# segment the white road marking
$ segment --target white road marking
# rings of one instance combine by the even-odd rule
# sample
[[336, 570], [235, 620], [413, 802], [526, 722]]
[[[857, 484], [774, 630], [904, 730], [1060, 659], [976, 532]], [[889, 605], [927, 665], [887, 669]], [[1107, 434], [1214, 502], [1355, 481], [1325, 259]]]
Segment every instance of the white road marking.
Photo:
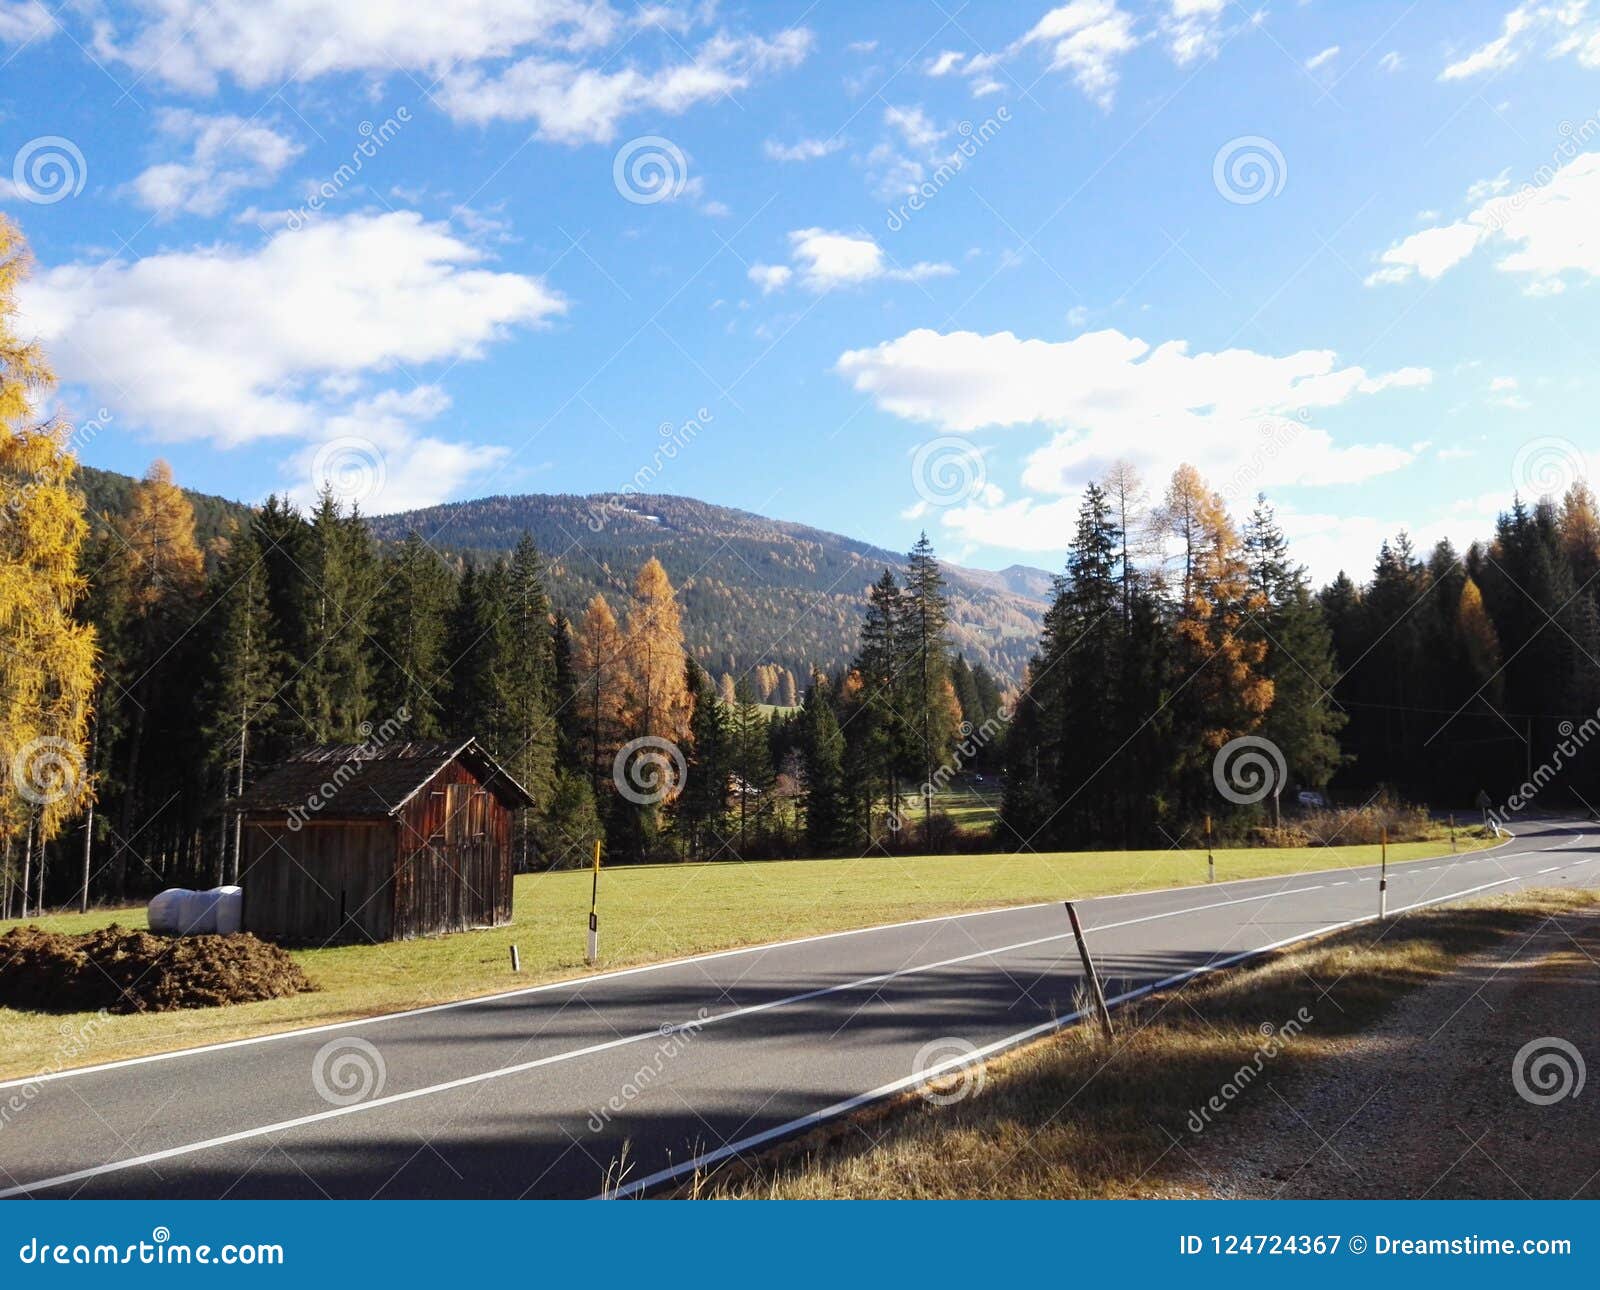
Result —
[[[0, 1199], [24, 1195], [186, 1155], [467, 1087], [636, 1043], [691, 1027], [698, 1029], [846, 991], [1071, 938], [1072, 931], [1064, 932], [794, 994], [785, 998], [735, 1009], [691, 1022], [682, 1022], [415, 1089], [90, 1167], [0, 1190]], [[1340, 922], [1235, 955], [1117, 996], [1113, 1002], [1122, 1003], [1216, 969], [1312, 937], [1373, 921], [1373, 915]], [[1311, 887], [1277, 891], [1084, 928], [1086, 935], [1138, 924], [1323, 889], [1323, 883]], [[691, 1167], [726, 1158], [727, 1154], [772, 1139], [780, 1130], [772, 1130], [679, 1166], [663, 1175], [653, 1175], [617, 1192], [624, 1195], [678, 1175]], [[1391, 915], [1448, 901], [1537, 875], [1518, 875], [1393, 909]], [[1069, 1024], [1066, 1019], [1054, 1019], [964, 1057], [968, 1061]], [[818, 1121], [810, 1115], [781, 1128], [783, 1132]], [[849, 1109], [866, 1103], [858, 1098], [837, 1105]], [[813, 1116], [834, 1116], [845, 1112], [834, 1107]], [[883, 1090], [875, 1090], [861, 1099], [887, 1095]], [[910, 1086], [899, 1080], [888, 1091]], [[1594, 863], [1598, 856], [1576, 864]]]
[[[621, 978], [740, 955], [760, 953], [838, 938], [881, 932], [918, 925], [1042, 909], [1059, 902], [1047, 901], [914, 919], [733, 948], [561, 980], [386, 1013], [166, 1051], [2, 1081], [0, 1090], [48, 1083], [101, 1072], [353, 1028], [552, 991], [577, 988]], [[1199, 882], [1186, 886], [1116, 893], [1084, 898], [1095, 901], [1190, 892], [1200, 886], [1221, 887], [1272, 881], [1277, 879], [1352, 871], [1354, 865], [1325, 870], [1312, 870], [1297, 874], [1232, 879], [1213, 884]], [[1472, 855], [1476, 858], [1488, 856], [1516, 839], [1512, 838]], [[1498, 858], [1506, 861], [1528, 853], [1515, 853]]]
[[[918, 1073], [761, 1132], [601, 1194], [597, 1199], [623, 1199], [661, 1185], [689, 1173], [703, 1170], [730, 1157], [780, 1139], [853, 1111], [883, 1098], [920, 1085], [946, 1070], [988, 1058], [1086, 1018], [1087, 1013], [1080, 1011], [1000, 1039], [966, 1054], [961, 1054]], [[1207, 964], [1107, 999], [1108, 1006], [1117, 1006], [1248, 959], [1303, 941], [1378, 920], [1377, 916], [1366, 916], [1333, 924]], [[1391, 916], [1435, 905], [1537, 875], [1528, 875], [1508, 878], [1390, 910]], [[1593, 858], [1577, 864], [1595, 863]]]

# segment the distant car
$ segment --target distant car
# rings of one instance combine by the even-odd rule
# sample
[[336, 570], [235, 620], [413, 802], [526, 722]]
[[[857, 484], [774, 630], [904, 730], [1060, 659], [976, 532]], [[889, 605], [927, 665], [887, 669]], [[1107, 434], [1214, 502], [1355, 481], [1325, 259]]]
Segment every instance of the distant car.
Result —
[[1326, 808], [1328, 804], [1323, 794], [1314, 790], [1302, 790], [1297, 793], [1297, 804], [1304, 808], [1312, 808], [1319, 809]]

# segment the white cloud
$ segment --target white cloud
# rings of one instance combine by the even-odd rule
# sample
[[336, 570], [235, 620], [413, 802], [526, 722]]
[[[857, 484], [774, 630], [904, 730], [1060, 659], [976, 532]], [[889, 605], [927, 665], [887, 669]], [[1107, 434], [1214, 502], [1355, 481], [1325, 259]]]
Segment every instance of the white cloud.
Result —
[[929, 77], [941, 77], [959, 70], [965, 55], [958, 51], [945, 50], [925, 62], [923, 70]]
[[1115, 0], [1071, 0], [1066, 4], [1048, 11], [1018, 43], [1022, 46], [1041, 45], [1050, 49], [1050, 69], [1070, 73], [1079, 89], [1102, 109], [1110, 108], [1118, 80], [1117, 62], [1137, 45], [1131, 16], [1119, 8]]
[[52, 36], [57, 29], [57, 24], [50, 12], [39, 0], [3, 0], [0, 4], [0, 42], [20, 44]]
[[248, 89], [272, 88], [291, 78], [306, 80], [336, 72], [443, 72], [454, 65], [507, 57], [528, 44], [574, 53], [601, 48], [618, 35], [621, 21], [609, 4], [584, 0], [473, 0], [467, 5], [401, 6], [378, 0], [259, 0], [247, 5], [216, 5], [206, 0], [136, 0], [137, 17], [123, 18], [126, 35], [109, 19], [96, 26], [95, 45], [101, 56], [117, 59], [183, 90], [210, 93], [225, 75]]
[[541, 136], [564, 143], [605, 142], [615, 138], [622, 118], [647, 110], [676, 115], [701, 102], [719, 99], [749, 86], [757, 73], [795, 67], [804, 59], [812, 44], [809, 32], [797, 29], [781, 32], [776, 38], [713, 36], [696, 49], [692, 59], [647, 72], [628, 66], [607, 70], [536, 55], [525, 58], [494, 74], [470, 67], [444, 76], [438, 97], [453, 118], [481, 123], [497, 120], [534, 121]]
[[1328, 64], [1338, 56], [1341, 51], [1340, 45], [1333, 45], [1325, 48], [1317, 54], [1306, 60], [1305, 66], [1308, 71], [1314, 71]]
[[1390, 73], [1398, 72], [1404, 65], [1402, 56], [1396, 51], [1390, 50], [1380, 57], [1377, 63], [1379, 70]]
[[886, 108], [884, 115], [885, 124], [897, 131], [909, 147], [925, 150], [935, 145], [942, 139], [945, 132], [938, 128], [920, 106], [901, 106], [891, 105]]
[[1488, 389], [1492, 403], [1510, 410], [1524, 410], [1531, 407], [1531, 403], [1519, 392], [1519, 383], [1516, 378], [1508, 376], [1498, 376], [1491, 379]]
[[419, 430], [450, 407], [450, 397], [437, 385], [421, 385], [408, 392], [386, 391], [356, 402], [345, 412], [329, 417], [317, 430], [316, 437], [284, 462], [285, 493], [303, 505], [310, 505], [330, 474], [339, 493], [338, 464], [346, 459], [363, 473], [359, 478], [366, 484], [345, 501], [357, 501], [367, 514], [407, 510], [432, 505], [459, 492], [466, 485], [504, 463], [510, 451], [502, 446], [447, 441]]
[[[19, 294], [26, 329], [47, 345], [63, 381], [86, 386], [125, 423], [166, 439], [206, 439], [223, 447], [275, 436], [309, 439], [325, 435], [331, 423], [368, 425], [399, 453], [399, 427], [437, 409], [438, 401], [381, 391], [351, 403], [352, 392], [378, 375], [431, 362], [473, 359], [515, 326], [535, 326], [565, 311], [565, 301], [537, 278], [483, 268], [481, 253], [442, 224], [428, 223], [412, 211], [325, 219], [295, 232], [280, 232], [256, 248], [215, 245], [124, 260], [62, 265], [39, 273]], [[447, 485], [442, 449], [431, 447], [441, 489]], [[481, 460], [469, 446], [458, 445], [453, 460]]]
[[[691, 52], [685, 47], [692, 28], [713, 21], [710, 11], [648, 7], [626, 17], [605, 0], [470, 0], [466, 4], [406, 6], [383, 0], [259, 0], [247, 5], [217, 5], [208, 0], [136, 0], [134, 16], [102, 19], [95, 27], [95, 52], [190, 93], [214, 93], [224, 78], [253, 91], [332, 74], [391, 75], [435, 87], [432, 96], [455, 119], [534, 121], [542, 137], [568, 143], [611, 140], [628, 114], [674, 114], [746, 87], [761, 73], [793, 67], [811, 47], [810, 32], [792, 28], [768, 38], [716, 29]], [[653, 63], [631, 62], [642, 41], [657, 48]], [[643, 41], [642, 29], [653, 29], [659, 39]]]
[[1589, 16], [1588, 0], [1558, 0], [1551, 4], [1538, 5], [1529, 1], [1509, 11], [1504, 18], [1500, 35], [1446, 66], [1440, 74], [1440, 80], [1464, 79], [1504, 70], [1517, 62], [1545, 37], [1543, 53], [1550, 58], [1573, 56], [1584, 67], [1600, 67], [1600, 24]]
[[1560, 169], [1540, 176], [1541, 184], [1528, 183], [1489, 198], [1458, 222], [1413, 234], [1381, 254], [1382, 267], [1367, 279], [1369, 284], [1402, 282], [1415, 275], [1433, 280], [1466, 259], [1481, 246], [1492, 241], [1511, 244], [1496, 266], [1503, 271], [1528, 275], [1527, 293], [1537, 295], [1559, 294], [1566, 287], [1562, 275], [1575, 271], [1592, 279], [1600, 276], [1600, 153], [1583, 153]]
[[[940, 333], [923, 328], [877, 346], [842, 353], [836, 370], [887, 412], [950, 433], [970, 434], [987, 429], [1038, 425], [1052, 434], [1027, 457], [1021, 483], [1036, 496], [996, 506], [976, 501], [946, 519], [971, 537], [1007, 532], [1005, 544], [1030, 549], [1033, 544], [1014, 540], [1027, 527], [1051, 523], [1060, 508], [1046, 509], [1050, 498], [1068, 496], [1120, 458], [1128, 458], [1154, 478], [1163, 476], [1182, 460], [1194, 463], [1222, 492], [1247, 496], [1262, 486], [1358, 482], [1401, 468], [1416, 458], [1414, 449], [1385, 444], [1342, 445], [1312, 422], [1316, 412], [1388, 390], [1424, 386], [1432, 373], [1415, 367], [1373, 376], [1358, 366], [1340, 367], [1330, 351], [1303, 351], [1279, 357], [1243, 350], [1191, 354], [1183, 341], [1152, 346], [1110, 329], [1055, 342], [1020, 338], [1010, 333]], [[1057, 527], [1046, 545], [1059, 546], [1063, 529]]]
[[792, 144], [784, 144], [771, 139], [766, 140], [763, 146], [764, 154], [771, 159], [783, 162], [801, 162], [819, 159], [832, 154], [844, 146], [843, 136], [834, 136], [826, 139], [803, 138]]
[[749, 271], [750, 279], [760, 285], [764, 293], [780, 289], [797, 277], [800, 284], [809, 290], [821, 293], [840, 287], [860, 285], [874, 280], [917, 281], [953, 274], [956, 269], [945, 263], [920, 262], [904, 267], [892, 265], [880, 245], [870, 235], [839, 232], [813, 227], [794, 231], [789, 234], [791, 259], [794, 267], [756, 264]]
[[789, 266], [757, 263], [748, 268], [748, 276], [751, 281], [759, 286], [765, 295], [786, 287], [793, 277], [793, 271]]
[[1380, 259], [1382, 267], [1367, 278], [1367, 285], [1405, 281], [1415, 273], [1429, 280], [1434, 280], [1469, 256], [1484, 235], [1483, 230], [1466, 222], [1424, 230], [1411, 235], [1383, 253]]
[[128, 187], [138, 204], [167, 219], [181, 212], [209, 216], [220, 212], [236, 190], [270, 184], [290, 161], [302, 151], [301, 146], [265, 125], [233, 115], [207, 116], [183, 109], [160, 109], [155, 122], [163, 136], [190, 146], [187, 160], [155, 164], [139, 174]]
[[1173, 60], [1181, 67], [1205, 57], [1214, 56], [1220, 47], [1222, 19], [1230, 0], [1169, 0], [1168, 8], [1160, 24]]

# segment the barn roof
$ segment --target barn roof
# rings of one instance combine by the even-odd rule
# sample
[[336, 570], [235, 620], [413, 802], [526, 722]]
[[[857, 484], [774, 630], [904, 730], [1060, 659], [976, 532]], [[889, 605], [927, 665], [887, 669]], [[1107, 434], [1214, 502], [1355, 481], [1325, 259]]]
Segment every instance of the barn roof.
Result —
[[532, 797], [473, 738], [463, 742], [417, 741], [356, 744], [324, 744], [303, 749], [264, 774], [234, 805], [247, 815], [311, 813], [324, 820], [380, 818], [394, 815], [445, 767], [460, 759], [509, 810], [533, 806]]

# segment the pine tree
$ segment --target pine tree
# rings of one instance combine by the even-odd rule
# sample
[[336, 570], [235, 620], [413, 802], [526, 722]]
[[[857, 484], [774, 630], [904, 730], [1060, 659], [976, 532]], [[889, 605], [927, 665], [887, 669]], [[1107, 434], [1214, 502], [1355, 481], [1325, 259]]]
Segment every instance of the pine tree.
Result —
[[[236, 532], [210, 583], [208, 621], [212, 634], [204, 710], [206, 721], [204, 735], [227, 800], [243, 794], [257, 733], [275, 713], [285, 660], [275, 640], [268, 599], [266, 567], [251, 531]], [[226, 830], [232, 862], [231, 882], [240, 878], [240, 825], [237, 813]], [[216, 871], [220, 880], [225, 865], [219, 854]]]
[[892, 819], [899, 816], [899, 775], [908, 762], [913, 765], [919, 728], [904, 716], [907, 658], [904, 597], [892, 573], [887, 569], [869, 591], [868, 606], [863, 620], [859, 651], [852, 669], [860, 683], [858, 709], [848, 722], [862, 789], [870, 802], [886, 798]]
[[687, 661], [687, 687], [692, 703], [689, 738], [687, 783], [677, 805], [687, 838], [689, 855], [697, 859], [717, 858], [726, 844], [728, 784], [731, 772], [729, 717], [706, 673], [692, 659]]
[[908, 697], [905, 714], [914, 738], [922, 777], [924, 834], [930, 833], [935, 768], [948, 757], [959, 719], [951, 720], [950, 705], [943, 700], [949, 674], [949, 645], [947, 637], [949, 606], [945, 581], [925, 531], [909, 553], [903, 601], [901, 647], [906, 657], [903, 669]]
[[739, 681], [736, 691], [736, 702], [728, 717], [732, 773], [737, 802], [736, 811], [737, 849], [740, 859], [751, 858], [751, 844], [764, 835], [773, 776], [768, 740], [768, 723], [760, 708], [752, 687], [747, 681]]
[[1292, 781], [1311, 788], [1323, 788], [1341, 762], [1337, 734], [1347, 719], [1333, 702], [1332, 691], [1338, 677], [1332, 638], [1302, 567], [1293, 562], [1273, 509], [1262, 497], [1248, 521], [1244, 544], [1254, 598], [1260, 606], [1252, 612], [1267, 650], [1260, 671], [1272, 684], [1272, 702], [1258, 731], [1282, 752]]
[[[555, 661], [549, 597], [545, 587], [543, 563], [530, 535], [524, 532], [506, 569], [504, 609], [508, 646], [500, 671], [500, 688], [505, 708], [501, 719], [504, 765], [533, 797], [538, 810], [546, 809], [553, 793], [559, 739], [553, 709], [555, 705]], [[526, 820], [519, 830], [522, 860], [525, 868], [531, 839]]]
[[368, 629], [376, 595], [376, 563], [368, 529], [357, 514], [343, 515], [329, 485], [325, 485], [311, 517], [304, 566], [307, 638], [304, 662], [297, 685], [297, 706], [312, 742], [357, 741], [370, 718], [372, 674]]
[[845, 744], [826, 682], [818, 675], [808, 689], [801, 715], [801, 744], [806, 842], [811, 855], [829, 856], [840, 853], [847, 845], [846, 813], [843, 784]]
[[450, 571], [432, 547], [413, 531], [384, 561], [381, 590], [376, 604], [374, 700], [377, 712], [387, 716], [403, 711], [409, 714], [409, 730], [419, 739], [436, 739], [442, 735], [441, 708], [448, 689], [444, 655], [448, 616], [457, 594]]

